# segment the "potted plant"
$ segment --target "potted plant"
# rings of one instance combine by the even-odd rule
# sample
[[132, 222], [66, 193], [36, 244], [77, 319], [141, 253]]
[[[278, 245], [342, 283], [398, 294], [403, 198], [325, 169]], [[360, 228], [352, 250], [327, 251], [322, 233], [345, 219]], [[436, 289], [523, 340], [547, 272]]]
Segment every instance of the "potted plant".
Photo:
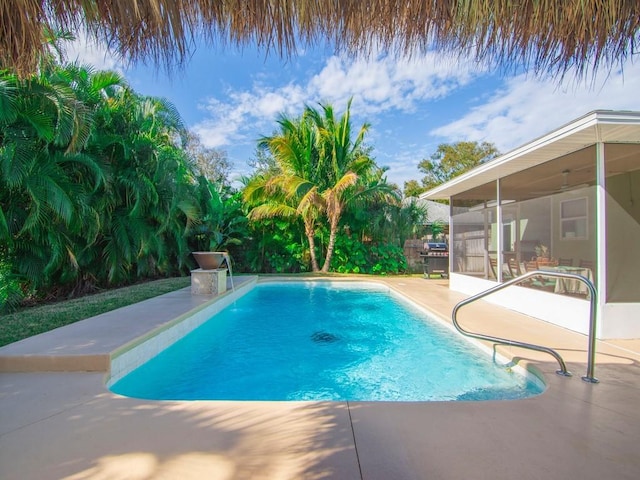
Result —
[[541, 243], [538, 243], [534, 248], [536, 252], [536, 259], [538, 262], [542, 262], [544, 263], [549, 261], [549, 247]]
[[214, 270], [220, 268], [226, 257], [229, 253], [222, 251], [196, 251], [191, 253], [192, 254], [198, 265], [202, 270]]
[[227, 249], [230, 245], [240, 245], [246, 233], [247, 220], [242, 210], [239, 194], [233, 194], [228, 187], [211, 183], [205, 177], [199, 177], [199, 201], [202, 214], [201, 220], [191, 229], [191, 244], [195, 246], [195, 251], [191, 252], [199, 267], [205, 270], [218, 269], [229, 256]]

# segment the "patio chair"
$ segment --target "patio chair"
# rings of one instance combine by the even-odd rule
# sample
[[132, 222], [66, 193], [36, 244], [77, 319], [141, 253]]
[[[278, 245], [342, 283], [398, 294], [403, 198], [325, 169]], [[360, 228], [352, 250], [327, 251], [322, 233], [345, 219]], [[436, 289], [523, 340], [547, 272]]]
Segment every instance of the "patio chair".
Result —
[[[496, 258], [489, 257], [491, 272], [492, 272], [495, 279], [497, 279], [498, 263]], [[512, 278], [514, 276], [507, 272], [505, 272], [503, 268], [502, 271], [502, 276], [503, 280], [507, 280]]]
[[559, 259], [558, 257], [558, 266], [569, 266], [569, 267], [573, 266], [573, 259], [571, 258], [564, 258], [560, 257]]
[[[532, 278], [530, 282], [522, 284], [524, 285], [543, 290], [548, 291], [554, 291], [556, 284], [556, 279], [544, 277], [541, 276]], [[532, 271], [539, 270], [539, 266], [537, 261], [524, 261], [524, 266], [527, 273]]]
[[490, 257], [489, 258], [489, 264], [491, 272], [493, 276], [493, 278], [497, 279], [498, 278], [497, 273], [497, 259]]
[[516, 277], [522, 275], [522, 271], [520, 265], [516, 259], [511, 257], [508, 261], [507, 265], [509, 269], [510, 273], [512, 277]]
[[583, 260], [581, 259], [579, 263], [579, 267], [584, 268], [588, 268], [592, 270], [593, 272], [594, 268], [594, 264], [593, 261], [587, 260]]
[[579, 262], [579, 267], [582, 268], [589, 269], [594, 277], [592, 278], [596, 278], [596, 271], [595, 264], [593, 261], [589, 260], [582, 260], [582, 258]]

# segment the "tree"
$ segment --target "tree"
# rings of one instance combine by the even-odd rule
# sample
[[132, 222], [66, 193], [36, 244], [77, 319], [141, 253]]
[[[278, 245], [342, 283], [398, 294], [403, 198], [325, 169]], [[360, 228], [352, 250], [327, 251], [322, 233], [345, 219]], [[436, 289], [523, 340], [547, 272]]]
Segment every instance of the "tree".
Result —
[[[368, 124], [364, 124], [353, 139], [350, 117], [350, 100], [341, 118], [336, 117], [332, 106], [321, 104], [319, 110], [307, 106], [301, 117], [293, 119], [283, 116], [279, 119], [280, 132], [262, 140], [261, 145], [266, 146], [277, 163], [277, 168], [256, 176], [248, 184], [244, 194], [245, 200], [254, 206], [248, 216], [253, 220], [276, 217], [300, 218], [304, 224], [305, 233], [309, 246], [313, 271], [328, 272], [342, 215], [349, 204], [360, 205], [374, 198], [394, 198], [394, 187], [388, 184], [380, 169], [370, 155], [371, 149], [363, 144], [364, 135], [368, 129]], [[327, 250], [323, 266], [319, 269], [315, 248], [315, 235], [322, 218], [326, 218], [329, 235]]]
[[435, 153], [431, 155], [429, 159], [425, 159], [420, 162], [418, 166], [419, 170], [425, 174], [422, 180], [422, 185], [426, 191], [446, 182], [451, 179], [479, 165], [496, 157], [500, 154], [494, 144], [486, 142], [466, 142], [462, 141], [452, 144], [440, 144]]
[[107, 98], [112, 87], [120, 81], [118, 77], [94, 76], [90, 69], [71, 65], [64, 68], [54, 65], [53, 61], [44, 64], [39, 74], [21, 80], [6, 72], [0, 72], [0, 175], [0, 241], [6, 247], [5, 258], [12, 266], [13, 273], [22, 277], [26, 290], [57, 282], [62, 283], [72, 281], [78, 270], [78, 258], [85, 243], [77, 240], [95, 231], [97, 213], [88, 200], [91, 194], [105, 183], [105, 171], [96, 159], [85, 152], [95, 120], [95, 104], [91, 103], [91, 98]]
[[192, 229], [196, 248], [200, 251], [214, 251], [227, 250], [230, 246], [242, 245], [242, 240], [247, 234], [247, 217], [243, 214], [240, 195], [227, 186], [217, 183], [212, 183], [204, 176], [198, 177], [197, 193], [200, 210], [200, 219]]
[[249, 213], [249, 219], [254, 220], [277, 217], [294, 218], [298, 217], [303, 220], [313, 271], [319, 271], [315, 248], [315, 235], [319, 216], [324, 207], [321, 197], [318, 192], [318, 170], [317, 132], [307, 115], [294, 119], [281, 115], [278, 121], [280, 133], [261, 139], [259, 148], [268, 148], [277, 163], [277, 169], [267, 170], [250, 181], [244, 192], [245, 201], [256, 204]]
[[363, 124], [353, 139], [350, 115], [351, 98], [342, 117], [336, 118], [333, 107], [327, 104], [320, 104], [322, 112], [308, 107], [306, 113], [313, 121], [318, 131], [318, 171], [322, 176], [318, 177], [319, 185], [318, 189], [324, 201], [324, 212], [327, 217], [329, 226], [329, 239], [325, 260], [321, 271], [327, 273], [329, 270], [339, 224], [345, 208], [349, 203], [378, 197], [393, 197], [395, 190], [386, 180], [370, 155], [370, 149], [364, 145], [364, 137], [369, 128], [369, 123]]
[[[253, 157], [247, 162], [257, 175], [273, 175], [279, 173], [279, 168], [276, 160], [269, 150], [268, 146], [261, 141], [257, 146]], [[278, 135], [277, 130], [271, 135], [273, 136]]]
[[428, 189], [424, 188], [417, 180], [412, 179], [404, 182], [403, 194], [405, 198], [414, 197], [418, 197], [422, 193]]
[[228, 178], [231, 171], [231, 163], [228, 158], [227, 152], [220, 149], [205, 147], [198, 136], [192, 132], [187, 132], [187, 140], [185, 148], [199, 175], [203, 175], [211, 182], [227, 185], [229, 181]]
[[[186, 254], [187, 242], [181, 238], [189, 223], [196, 220], [197, 205], [185, 184], [193, 182], [193, 173], [189, 170], [187, 157], [181, 149], [187, 136], [180, 115], [171, 103], [161, 98], [141, 96], [128, 89], [124, 89], [99, 111], [93, 141], [88, 150], [95, 156], [99, 157], [109, 172], [108, 180], [103, 190], [98, 192], [95, 200], [100, 217], [100, 229], [95, 239], [93, 252], [102, 252], [103, 269], [95, 274], [100, 278], [106, 273], [107, 282], [117, 284], [129, 281], [133, 278], [149, 276], [174, 268], [171, 261]], [[171, 239], [171, 244], [177, 251], [168, 250], [167, 238]]]
[[90, 67], [73, 64], [59, 65], [50, 57], [36, 75], [21, 79], [5, 71], [0, 72], [0, 265], [4, 282], [19, 282], [20, 290], [36, 296], [53, 296], [85, 291], [108, 284], [120, 284], [181, 270], [188, 255], [187, 227], [199, 221], [193, 170], [182, 147], [186, 131], [175, 108], [163, 99], [139, 96], [127, 87], [120, 76], [113, 72], [96, 72]]

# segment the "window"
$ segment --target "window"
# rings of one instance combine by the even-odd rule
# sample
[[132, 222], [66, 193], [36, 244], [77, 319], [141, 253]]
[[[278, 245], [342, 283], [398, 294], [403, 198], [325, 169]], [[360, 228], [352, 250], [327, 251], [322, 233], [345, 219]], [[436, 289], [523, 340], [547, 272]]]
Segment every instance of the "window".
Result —
[[560, 203], [560, 233], [561, 239], [566, 240], [578, 239], [583, 240], [588, 238], [587, 229], [588, 222], [587, 213], [587, 197], [580, 198], [562, 201]]

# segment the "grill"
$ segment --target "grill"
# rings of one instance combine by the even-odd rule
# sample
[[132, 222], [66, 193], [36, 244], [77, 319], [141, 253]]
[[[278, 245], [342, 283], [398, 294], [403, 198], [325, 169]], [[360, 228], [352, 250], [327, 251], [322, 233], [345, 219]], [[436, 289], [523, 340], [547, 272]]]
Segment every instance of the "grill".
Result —
[[448, 277], [449, 271], [449, 251], [446, 243], [441, 243], [429, 242], [424, 244], [425, 251], [419, 255], [423, 258], [424, 273], [427, 278], [433, 274], [439, 274], [443, 277]]

